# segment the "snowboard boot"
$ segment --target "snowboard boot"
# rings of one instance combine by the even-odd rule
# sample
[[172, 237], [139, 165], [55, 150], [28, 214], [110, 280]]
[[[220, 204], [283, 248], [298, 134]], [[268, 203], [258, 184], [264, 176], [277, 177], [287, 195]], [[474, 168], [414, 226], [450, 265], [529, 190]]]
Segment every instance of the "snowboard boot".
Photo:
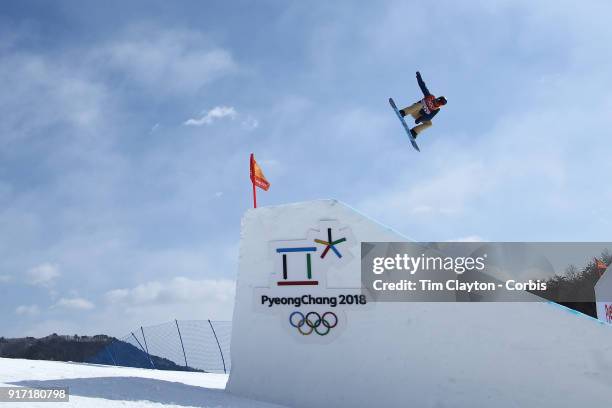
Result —
[[410, 129], [410, 132], [413, 137], [414, 138], [416, 139], [418, 135], [414, 130], [415, 129]]
[[399, 112], [402, 117], [405, 117], [406, 115], [407, 114], [403, 111], [405, 110], [400, 109]]

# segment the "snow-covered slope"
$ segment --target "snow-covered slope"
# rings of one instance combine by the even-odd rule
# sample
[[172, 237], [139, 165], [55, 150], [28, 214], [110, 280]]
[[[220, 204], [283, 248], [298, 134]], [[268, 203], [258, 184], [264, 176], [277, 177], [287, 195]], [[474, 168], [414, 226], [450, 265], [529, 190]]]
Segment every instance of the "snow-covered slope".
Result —
[[[35, 388], [54, 387], [69, 387], [70, 403], [61, 403], [61, 407], [101, 407], [105, 408], [124, 407], [175, 407], [272, 408], [279, 406], [232, 396], [224, 391], [227, 375], [219, 374], [167, 371], [73, 363], [0, 358], [0, 387], [16, 385]], [[45, 402], [31, 403], [15, 402], [17, 403], [0, 403], [0, 407], [14, 407], [18, 408], [33, 407], [48, 408], [56, 405]]]

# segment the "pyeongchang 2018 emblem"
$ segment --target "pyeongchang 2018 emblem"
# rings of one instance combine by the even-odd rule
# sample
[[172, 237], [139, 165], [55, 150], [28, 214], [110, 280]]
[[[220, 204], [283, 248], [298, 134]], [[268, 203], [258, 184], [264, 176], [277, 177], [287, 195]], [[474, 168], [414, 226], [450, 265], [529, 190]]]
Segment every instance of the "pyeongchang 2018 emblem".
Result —
[[360, 272], [358, 259], [353, 252], [358, 247], [351, 228], [335, 220], [321, 220], [312, 228], [304, 232], [303, 238], [269, 241], [270, 276], [268, 286], [255, 289], [255, 303], [258, 311], [268, 313], [278, 313], [285, 330], [297, 338], [318, 339], [329, 341], [346, 327], [346, 310], [361, 308], [366, 302], [365, 295], [361, 294]]
[[342, 227], [335, 221], [320, 221], [319, 226], [308, 231], [306, 239], [298, 240], [276, 241], [271, 243], [275, 264], [273, 276], [277, 277], [273, 285], [280, 286], [319, 286], [326, 287], [325, 280], [325, 274], [330, 267], [340, 267], [354, 258], [349, 248], [355, 244], [350, 227]]

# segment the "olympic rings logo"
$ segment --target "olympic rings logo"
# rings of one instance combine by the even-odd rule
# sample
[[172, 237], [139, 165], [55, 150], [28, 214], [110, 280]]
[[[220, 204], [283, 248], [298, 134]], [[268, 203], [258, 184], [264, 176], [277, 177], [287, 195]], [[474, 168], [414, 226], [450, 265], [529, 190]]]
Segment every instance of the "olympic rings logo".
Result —
[[316, 312], [310, 312], [305, 315], [297, 310], [289, 315], [289, 321], [290, 325], [296, 328], [301, 335], [309, 335], [314, 332], [320, 336], [324, 336], [328, 334], [332, 328], [336, 327], [338, 323], [338, 318], [336, 314], [332, 312], [327, 312], [322, 315]]

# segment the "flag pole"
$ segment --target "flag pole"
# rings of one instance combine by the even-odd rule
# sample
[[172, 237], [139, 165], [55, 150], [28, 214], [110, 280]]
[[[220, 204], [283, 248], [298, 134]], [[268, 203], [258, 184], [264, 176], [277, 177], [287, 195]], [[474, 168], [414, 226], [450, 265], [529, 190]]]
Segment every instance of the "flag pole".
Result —
[[254, 155], [252, 152], [250, 155], [250, 177], [252, 182], [253, 196], [253, 208], [257, 208], [256, 193], [255, 175], [254, 172], [255, 172], [254, 165]]

